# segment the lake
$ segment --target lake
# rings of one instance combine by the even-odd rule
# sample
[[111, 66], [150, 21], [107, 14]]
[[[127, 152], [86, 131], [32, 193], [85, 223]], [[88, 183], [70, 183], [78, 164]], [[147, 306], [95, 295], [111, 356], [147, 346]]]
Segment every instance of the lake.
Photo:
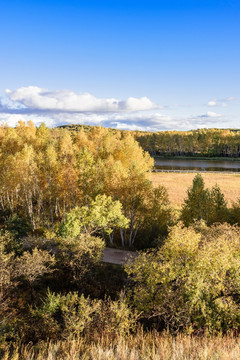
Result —
[[173, 159], [159, 158], [155, 158], [155, 169], [158, 170], [168, 170], [166, 171], [173, 170], [181, 170], [204, 171], [208, 171], [229, 172], [240, 172], [240, 161], [228, 160], [209, 160], [187, 159]]

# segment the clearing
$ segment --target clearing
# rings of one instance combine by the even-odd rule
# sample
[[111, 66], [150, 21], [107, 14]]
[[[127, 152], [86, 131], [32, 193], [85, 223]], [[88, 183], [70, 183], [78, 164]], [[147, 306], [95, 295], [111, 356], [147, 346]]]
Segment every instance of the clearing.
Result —
[[[158, 173], [151, 173], [150, 178], [155, 186], [161, 185], [165, 186], [168, 192], [171, 203], [179, 209], [187, 195], [187, 190], [192, 184], [193, 179], [197, 173], [168, 173], [160, 172]], [[201, 173], [205, 182], [205, 186], [210, 188], [216, 184], [218, 185], [225, 196], [225, 198], [229, 205], [231, 205], [232, 201], [236, 201], [240, 196], [240, 175], [238, 174], [208, 173]]]
[[103, 252], [103, 256], [102, 261], [106, 263], [108, 263], [122, 265], [126, 263], [132, 259], [133, 260], [137, 257], [137, 253], [132, 251], [123, 250], [112, 248], [105, 248]]

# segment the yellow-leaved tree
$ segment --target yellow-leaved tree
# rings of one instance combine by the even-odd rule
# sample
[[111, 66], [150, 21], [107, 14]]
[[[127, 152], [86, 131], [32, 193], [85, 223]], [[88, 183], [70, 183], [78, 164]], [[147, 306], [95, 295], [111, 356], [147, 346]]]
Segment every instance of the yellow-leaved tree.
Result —
[[163, 246], [159, 250], [140, 254], [133, 263], [126, 266], [126, 271], [135, 284], [130, 293], [131, 299], [138, 310], [143, 312], [144, 317], [154, 317], [159, 328], [168, 328], [174, 331], [206, 331], [210, 332], [235, 330], [239, 330], [240, 304], [239, 306], [240, 286], [240, 235], [239, 228], [224, 224], [196, 232], [194, 228], [185, 228], [180, 225], [173, 227]]

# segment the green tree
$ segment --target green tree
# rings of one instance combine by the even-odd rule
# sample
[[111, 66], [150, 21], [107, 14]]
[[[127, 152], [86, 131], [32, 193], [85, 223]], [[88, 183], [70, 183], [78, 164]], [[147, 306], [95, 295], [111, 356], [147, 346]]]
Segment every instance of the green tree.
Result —
[[227, 204], [225, 200], [224, 195], [218, 185], [216, 184], [217, 185], [213, 186], [210, 192], [210, 210], [208, 220], [208, 225], [210, 225], [217, 222], [221, 223], [229, 221], [229, 212], [227, 206]]
[[94, 235], [100, 232], [105, 233], [110, 235], [113, 230], [113, 228], [118, 227], [126, 228], [129, 222], [126, 217], [122, 213], [122, 207], [121, 203], [117, 200], [114, 201], [110, 196], [103, 195], [99, 195], [93, 200], [92, 200], [89, 206], [84, 206], [80, 208], [77, 207], [67, 214], [66, 221], [61, 225], [59, 230], [59, 234], [64, 237], [70, 237], [75, 238], [82, 234]]
[[236, 201], [232, 203], [232, 207], [230, 209], [230, 222], [233, 224], [238, 224], [236, 225], [240, 226], [240, 198], [236, 200]]
[[183, 207], [182, 208], [181, 219], [187, 226], [195, 221], [203, 219], [208, 221], [210, 202], [210, 194], [208, 190], [209, 189], [205, 189], [204, 181], [201, 175], [202, 174], [198, 174], [194, 177], [192, 187], [188, 189], [187, 193], [187, 197], [184, 201]]
[[205, 188], [203, 177], [198, 173], [194, 178], [192, 187], [188, 189], [187, 196], [182, 207], [181, 219], [187, 227], [188, 226], [196, 221], [203, 220], [209, 225], [218, 222], [222, 223], [228, 220], [228, 213], [227, 204], [224, 198], [224, 195], [217, 184], [209, 190]]

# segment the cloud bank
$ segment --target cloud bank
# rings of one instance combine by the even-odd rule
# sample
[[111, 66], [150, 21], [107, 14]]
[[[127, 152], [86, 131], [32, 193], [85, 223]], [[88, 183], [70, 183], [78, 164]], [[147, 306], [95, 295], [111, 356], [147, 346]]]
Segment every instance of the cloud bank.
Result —
[[19, 120], [27, 121], [32, 120], [37, 127], [43, 122], [49, 127], [53, 127], [61, 125], [75, 124], [98, 125], [120, 129], [152, 131], [169, 130], [187, 130], [199, 128], [216, 127], [224, 126], [224, 117], [219, 113], [212, 111], [207, 111], [201, 115], [178, 116], [178, 112], [175, 108], [158, 106], [147, 97], [135, 98], [137, 97], [130, 97], [125, 100], [121, 100], [113, 98], [98, 98], [88, 93], [78, 93], [71, 91], [51, 91], [34, 86], [28, 86], [19, 88], [13, 91], [7, 89], [5, 98], [0, 98], [0, 120], [7, 123], [11, 126], [15, 126]]
[[158, 107], [151, 100], [146, 97], [137, 98], [131, 97], [125, 100], [120, 100], [112, 98], [98, 98], [88, 93], [82, 93], [78, 94], [72, 91], [61, 90], [57, 91], [50, 91], [34, 86], [27, 87], [22, 87], [14, 91], [6, 90], [6, 94], [10, 100], [17, 102], [29, 109], [51, 111], [81, 112], [99, 112], [103, 113], [108, 112], [137, 111], [150, 110]]

